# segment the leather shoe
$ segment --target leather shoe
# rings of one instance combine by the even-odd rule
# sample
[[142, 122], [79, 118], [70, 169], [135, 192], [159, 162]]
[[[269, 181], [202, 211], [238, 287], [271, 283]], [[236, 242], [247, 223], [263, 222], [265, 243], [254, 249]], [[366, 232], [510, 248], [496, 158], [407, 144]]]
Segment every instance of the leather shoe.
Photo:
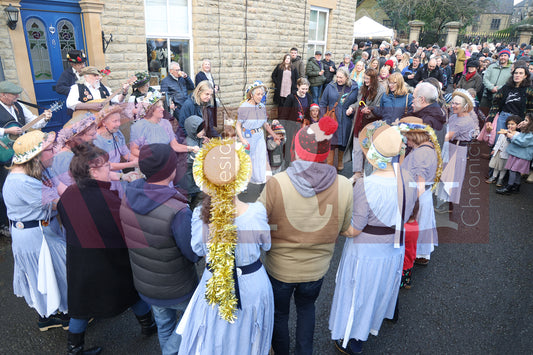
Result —
[[339, 340], [335, 340], [334, 342], [337, 349], [337, 350], [343, 354], [350, 355], [360, 354], [362, 353], [363, 341], [354, 339], [350, 339], [345, 349], [342, 345], [343, 341], [342, 339]]

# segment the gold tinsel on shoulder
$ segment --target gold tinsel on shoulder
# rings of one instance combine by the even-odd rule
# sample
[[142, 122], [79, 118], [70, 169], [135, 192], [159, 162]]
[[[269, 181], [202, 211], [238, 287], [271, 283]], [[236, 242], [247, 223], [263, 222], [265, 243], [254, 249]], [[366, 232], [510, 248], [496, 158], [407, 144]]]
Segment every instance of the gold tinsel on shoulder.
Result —
[[[205, 298], [213, 307], [218, 304], [219, 316], [232, 324], [236, 318], [235, 313], [237, 305], [233, 275], [235, 264], [234, 254], [237, 240], [237, 232], [234, 224], [235, 208], [233, 201], [234, 197], [245, 189], [251, 172], [251, 160], [242, 146], [238, 147], [233, 139], [213, 139], [208, 143], [204, 144], [203, 148], [197, 153], [193, 166], [193, 175], [197, 185], [211, 196], [211, 216], [209, 230], [209, 240], [207, 261], [213, 276], [207, 281]], [[216, 146], [233, 145], [239, 160], [239, 170], [234, 181], [224, 185], [217, 185], [208, 180], [204, 173], [204, 163], [207, 153]]]

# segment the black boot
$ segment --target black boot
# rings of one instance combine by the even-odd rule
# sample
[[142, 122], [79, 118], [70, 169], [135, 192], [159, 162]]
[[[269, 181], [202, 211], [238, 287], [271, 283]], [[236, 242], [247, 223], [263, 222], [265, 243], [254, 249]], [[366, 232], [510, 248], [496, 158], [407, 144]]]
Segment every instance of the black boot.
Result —
[[74, 333], [68, 332], [68, 336], [67, 355], [97, 355], [101, 353], [102, 349], [101, 347], [94, 347], [88, 350], [84, 350], [84, 338], [85, 332], [79, 333]]
[[496, 193], [504, 195], [509, 195], [512, 191], [513, 193], [514, 185], [506, 185], [505, 187], [498, 189], [496, 189]]
[[513, 184], [512, 187], [511, 193], [519, 193], [520, 185], [521, 184]]
[[152, 311], [150, 311], [144, 315], [140, 316], [135, 315], [138, 321], [141, 326], [141, 333], [146, 336], [149, 336], [157, 332], [157, 326], [154, 320], [152, 313]]

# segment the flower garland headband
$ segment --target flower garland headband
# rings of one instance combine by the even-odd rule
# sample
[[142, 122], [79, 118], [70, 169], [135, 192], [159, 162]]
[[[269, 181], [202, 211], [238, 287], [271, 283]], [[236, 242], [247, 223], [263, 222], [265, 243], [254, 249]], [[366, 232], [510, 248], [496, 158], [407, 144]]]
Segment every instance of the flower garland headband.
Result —
[[[211, 139], [197, 154], [193, 164], [193, 174], [196, 184], [211, 197], [211, 211], [207, 262], [212, 273], [212, 277], [207, 281], [205, 297], [210, 305], [218, 305], [218, 311], [221, 318], [232, 324], [236, 319], [235, 312], [237, 308], [237, 299], [233, 275], [235, 270], [235, 249], [237, 241], [237, 230], [234, 224], [235, 208], [233, 201], [234, 197], [246, 188], [251, 172], [251, 160], [242, 146], [237, 146], [233, 139]], [[206, 173], [206, 160], [211, 150], [217, 150], [221, 151], [226, 150], [236, 155], [237, 161], [231, 166], [236, 169], [238, 163], [238, 171], [233, 179], [226, 183], [214, 183]], [[216, 168], [224, 169], [221, 160], [216, 160], [220, 165]], [[223, 145], [229, 149], [222, 149]]]
[[439, 144], [434, 130], [430, 126], [425, 124], [411, 123], [401, 122], [398, 126], [401, 133], [408, 132], [423, 132], [429, 135], [431, 141], [434, 147], [435, 151], [437, 155], [438, 163], [436, 173], [436, 175], [432, 189], [434, 191], [436, 188], [442, 174], [443, 164], [440, 145]]

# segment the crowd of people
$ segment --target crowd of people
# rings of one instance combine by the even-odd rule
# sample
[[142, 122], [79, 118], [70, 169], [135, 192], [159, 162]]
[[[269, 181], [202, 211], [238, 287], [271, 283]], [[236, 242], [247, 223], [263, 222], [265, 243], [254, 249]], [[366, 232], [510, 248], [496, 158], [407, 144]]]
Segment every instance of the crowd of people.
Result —
[[[398, 290], [412, 288], [413, 264], [427, 265], [439, 241], [434, 213], [453, 213], [453, 206], [459, 204], [468, 161], [468, 148], [476, 140], [491, 146], [491, 159], [487, 161], [487, 184], [495, 183], [499, 194], [519, 193], [522, 176], [533, 182], [530, 170], [533, 157], [533, 94], [529, 46], [482, 43], [451, 48], [395, 43], [359, 43], [336, 65], [329, 50], [323, 60], [319, 49], [305, 62], [293, 47], [272, 70], [275, 109], [269, 111], [266, 102], [269, 86], [258, 80], [250, 84], [234, 118], [217, 127], [217, 86], [208, 59], [203, 60], [195, 82], [173, 61], [159, 88], [150, 87], [148, 74], [140, 71], [115, 92], [101, 83], [102, 73], [97, 67], [86, 66], [83, 51], [70, 51], [67, 58], [72, 67], [63, 73], [55, 90], [65, 95], [71, 118], [58, 133], [40, 131], [53, 114], [46, 110], [27, 134], [20, 127], [38, 118], [17, 101], [23, 89], [8, 81], [0, 82], [0, 144], [9, 156], [1, 170], [3, 222], [10, 232], [14, 259], [13, 291], [37, 311], [40, 331], [61, 327], [68, 331], [67, 354], [100, 354], [100, 346], [85, 349], [85, 332], [91, 319], [113, 317], [131, 308], [145, 336], [157, 333], [162, 354], [288, 354], [291, 349], [289, 322], [291, 297], [295, 300], [297, 318], [295, 354], [312, 354], [315, 322], [315, 305], [339, 235], [346, 238], [338, 270], [329, 321], [330, 337], [343, 354], [359, 354], [369, 334], [377, 335], [384, 319], [399, 320]], [[198, 278], [195, 265], [205, 258], [204, 274]], [[251, 186], [260, 192], [251, 199]], [[352, 162], [347, 179], [345, 163]]]

